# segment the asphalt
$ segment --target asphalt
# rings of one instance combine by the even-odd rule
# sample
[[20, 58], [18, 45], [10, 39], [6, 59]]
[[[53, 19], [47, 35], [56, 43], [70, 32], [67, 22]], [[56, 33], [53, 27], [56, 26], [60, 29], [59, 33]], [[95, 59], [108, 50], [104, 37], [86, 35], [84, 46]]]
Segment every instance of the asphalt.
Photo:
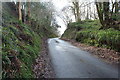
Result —
[[50, 55], [53, 66], [56, 76], [56, 78], [118, 78], [118, 67], [114, 66], [110, 64], [108, 64], [102, 60], [97, 58], [93, 56], [89, 53], [85, 51], [81, 50], [81, 49], [74, 46], [68, 42], [61, 40], [58, 38], [52, 38], [48, 40], [49, 53]]

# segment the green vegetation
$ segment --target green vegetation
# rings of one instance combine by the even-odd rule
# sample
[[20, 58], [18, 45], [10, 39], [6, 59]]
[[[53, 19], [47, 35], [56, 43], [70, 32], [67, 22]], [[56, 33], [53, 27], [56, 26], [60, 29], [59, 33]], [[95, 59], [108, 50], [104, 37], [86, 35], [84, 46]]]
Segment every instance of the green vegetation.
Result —
[[[71, 5], [68, 7], [63, 8], [64, 13], [66, 13], [68, 12], [74, 15], [75, 19], [75, 22], [72, 22], [71, 20], [71, 16], [63, 14], [66, 16], [66, 20], [68, 25], [67, 27], [68, 27], [64, 34], [63, 33], [62, 38], [73, 39], [78, 41], [84, 43], [95, 46], [108, 48], [113, 49], [119, 51], [120, 51], [120, 19], [119, 4], [120, 2], [117, 0], [115, 1], [111, 0], [107, 0], [107, 2], [99, 2], [96, 0], [92, 3], [88, 1], [89, 2], [83, 2], [83, 3], [79, 1], [77, 2], [74, 0], [73, 1], [71, 4], [73, 3], [73, 5]], [[85, 20], [82, 20], [83, 19]]]
[[2, 35], [0, 35], [2, 38], [2, 78], [34, 78], [33, 72], [32, 69], [32, 65], [35, 59], [40, 54], [42, 46], [41, 47], [42, 38], [55, 37], [56, 35], [50, 30], [52, 29], [46, 29], [43, 27], [41, 27], [39, 31], [37, 31], [33, 28], [36, 26], [38, 26], [37, 22], [33, 19], [28, 20], [33, 24], [29, 25], [31, 24], [22, 23], [24, 22], [18, 20], [17, 14], [14, 10], [12, 3], [3, 3], [3, 11], [2, 16], [3, 14], [2, 20], [3, 18], [2, 25]]
[[65, 32], [62, 36], [62, 37], [71, 39], [75, 39], [77, 35], [77, 32], [84, 29], [85, 30], [91, 29], [92, 31], [92, 29], [97, 30], [99, 29], [101, 25], [99, 21], [100, 20], [83, 20], [85, 21], [77, 22], [69, 23], [68, 26], [67, 30]]
[[116, 30], [112, 28], [107, 29], [103, 30], [99, 30], [101, 26], [101, 25], [99, 21], [100, 20], [85, 20], [85, 21], [70, 23], [68, 26], [68, 28], [65, 32], [62, 37], [64, 38], [75, 39], [76, 41], [90, 45], [96, 46], [99, 47], [103, 47], [116, 50], [116, 51], [120, 51], [120, 46], [119, 48], [120, 44], [120, 31]]
[[2, 75], [4, 76], [2, 76], [3, 78], [12, 77], [19, 77], [23, 78], [21, 77], [28, 78], [33, 77], [32, 72], [31, 64], [32, 64], [35, 59], [38, 55], [40, 50], [41, 38], [37, 33], [33, 32], [31, 28], [28, 26], [24, 24], [15, 23], [19, 25], [19, 27], [17, 26], [11, 25], [4, 27], [3, 28], [2, 35], [5, 35], [3, 36], [2, 37], [2, 44], [3, 42], [2, 51], [2, 56], [3, 62], [2, 60], [3, 66], [3, 70], [4, 68]]
[[68, 24], [69, 28], [77, 28], [78, 32], [80, 29], [99, 29], [101, 25], [99, 21], [100, 20], [85, 20], [80, 22], [76, 22], [70, 23]]
[[120, 31], [119, 31], [112, 29], [108, 29], [106, 30], [86, 30], [80, 31], [77, 33], [77, 37], [76, 40], [80, 42], [86, 43], [92, 45], [94, 45], [100, 47], [104, 47], [117, 50], [118, 51], [120, 51], [120, 46], [119, 48], [120, 44]]

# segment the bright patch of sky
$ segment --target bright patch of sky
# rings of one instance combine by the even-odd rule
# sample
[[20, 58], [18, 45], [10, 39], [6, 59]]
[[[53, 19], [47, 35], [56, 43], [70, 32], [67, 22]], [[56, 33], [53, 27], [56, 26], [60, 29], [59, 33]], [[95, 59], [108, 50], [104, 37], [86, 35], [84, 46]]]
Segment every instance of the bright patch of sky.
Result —
[[[61, 11], [63, 8], [69, 4], [68, 0], [52, 0], [54, 7], [55, 5], [55, 10], [60, 13], [61, 13]], [[58, 28], [58, 30], [60, 33], [62, 35], [66, 29], [66, 26], [62, 19], [60, 17], [56, 17], [56, 19], [58, 23], [59, 26], [60, 24], [61, 28]]]
[[[52, 2], [54, 6], [55, 11], [56, 9], [56, 14], [59, 13], [61, 13], [61, 10], [66, 6], [69, 4], [69, 0], [41, 0], [44, 2]], [[65, 24], [61, 18], [56, 16], [56, 18], [57, 24], [61, 26], [61, 28], [58, 28], [58, 31], [61, 33], [59, 34], [63, 34], [66, 29], [66, 25]]]
[[[62, 14], [61, 10], [65, 7], [71, 5], [71, 3], [70, 5], [71, 1], [76, 1], [74, 0], [42, 0], [40, 1], [47, 2], [52, 2], [54, 6], [55, 11], [56, 9], [56, 15], [57, 13], [62, 15]], [[56, 18], [57, 24], [61, 26], [61, 28], [58, 28], [58, 31], [61, 33], [59, 34], [63, 34], [67, 27], [63, 21], [60, 17], [56, 16]], [[82, 4], [82, 2], [95, 1], [93, 0], [85, 0], [87, 1], [83, 0], [79, 0]], [[70, 16], [73, 18], [72, 20], [74, 21], [74, 16]], [[75, 0], [77, 1], [79, 1], [77, 0]]]
[[[70, 5], [71, 1], [76, 1], [74, 0], [37, 0], [35, 1], [46, 2], [52, 2], [54, 6], [55, 11], [56, 9], [56, 15], [58, 13], [62, 15], [61, 10], [66, 6], [71, 5], [71, 3]], [[56, 16], [56, 20], [59, 26], [60, 24], [61, 28], [58, 28], [58, 29], [61, 35], [62, 34], [63, 34], [67, 27], [63, 21], [60, 17]], [[75, 0], [80, 2], [82, 3], [83, 2], [94, 2], [95, 0]], [[97, 0], [98, 1], [100, 2], [107, 1], [109, 0]], [[11, 0], [14, 1], [19, 1], [17, 0]], [[20, 0], [23, 1], [27, 1], [25, 0]], [[71, 16], [73, 19], [75, 18]], [[83, 16], [86, 15], [85, 13]], [[29, 0], [32, 1], [34, 0]], [[92, 4], [91, 6], [93, 6]], [[113, 0], [114, 1], [116, 0]], [[110, 1], [111, 1], [111, 0], [110, 0]]]
[[[48, 1], [52, 1], [55, 8], [55, 9], [57, 12], [62, 15], [61, 11], [64, 7], [71, 5], [70, 3], [71, 3], [71, 1], [75, 1], [75, 0], [48, 0]], [[58, 28], [59, 31], [60, 31], [60, 34], [63, 34], [67, 27], [63, 21], [60, 17], [56, 17], [56, 20], [57, 20], [58, 24], [61, 26], [61, 28]], [[79, 0], [80, 2], [87, 2], [87, 1], [90, 1], [90, 0], [86, 0], [86, 1], [85, 0]], [[72, 20], [74, 21], [74, 17], [73, 16], [71, 16], [73, 18]], [[94, 1], [94, 0], [91, 0], [91, 1]], [[76, 0], [77, 1], [77, 0]]]

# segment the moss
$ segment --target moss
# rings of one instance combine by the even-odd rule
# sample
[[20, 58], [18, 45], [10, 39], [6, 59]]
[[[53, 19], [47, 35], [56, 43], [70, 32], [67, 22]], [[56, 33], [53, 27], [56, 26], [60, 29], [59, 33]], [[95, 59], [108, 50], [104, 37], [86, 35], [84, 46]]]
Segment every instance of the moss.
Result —
[[68, 26], [67, 30], [65, 32], [62, 36], [62, 38], [64, 38], [75, 39], [77, 34], [77, 32], [81, 31], [82, 30], [88, 30], [89, 29], [94, 30], [98, 30], [99, 29], [101, 25], [99, 21], [100, 20], [83, 20], [85, 21], [77, 22], [69, 23]]
[[[39, 54], [40, 54], [42, 46], [41, 48], [42, 37], [54, 37], [56, 36], [48, 29], [45, 31], [44, 32], [43, 27], [39, 27], [42, 29], [36, 31], [34, 28], [35, 27], [31, 24], [32, 25], [22, 23], [22, 22], [17, 19], [19, 17], [15, 16], [18, 13], [13, 13], [13, 8], [9, 8], [14, 6], [11, 4], [13, 3], [3, 3], [3, 12], [2, 10], [3, 18], [2, 16], [3, 20], [2, 31], [2, 36], [0, 33], [0, 35], [2, 38], [2, 62], [3, 66], [2, 73], [2, 78], [34, 78], [34, 76], [32, 70], [32, 65], [34, 61]], [[32, 20], [31, 20], [31, 22], [36, 22]], [[1, 25], [0, 27], [0, 32], [1, 30]]]
[[[7, 64], [12, 67], [13, 66], [9, 63], [13, 63], [14, 62], [10, 61], [9, 57], [11, 57], [7, 54], [9, 54], [13, 55], [14, 54], [9, 51], [12, 50], [13, 50], [17, 52], [19, 54], [15, 55], [19, 60], [22, 64], [19, 66], [22, 66], [20, 70], [20, 72], [16, 73], [13, 72], [12, 76], [16, 77], [29, 78], [33, 77], [34, 76], [32, 72], [32, 66], [33, 62], [38, 55], [38, 54], [40, 51], [41, 38], [37, 33], [33, 32], [31, 28], [27, 25], [20, 23], [21, 24], [17, 24], [21, 27], [23, 27], [23, 31], [22, 32], [19, 28], [15, 28], [17, 27], [13, 25], [6, 26], [8, 27], [3, 27], [3, 32], [2, 32], [4, 36], [2, 36], [3, 44], [2, 43], [3, 47], [2, 45], [3, 53], [2, 52], [3, 57], [3, 62], [4, 62], [3, 66], [5, 66]], [[5, 67], [2, 69], [4, 70], [2, 76], [3, 74], [3, 78], [6, 77], [11, 77], [10, 74], [5, 74], [8, 73], [7, 70], [9, 68]], [[29, 41], [24, 41], [24, 39], [28, 37], [26, 36], [29, 35], [29, 39], [31, 37], [32, 44], [30, 43], [27, 42]], [[19, 39], [22, 38], [18, 35], [21, 33], [24, 33], [24, 37], [26, 37], [23, 39]], [[10, 67], [9, 69], [11, 69]], [[14, 69], [13, 70], [14, 72]]]

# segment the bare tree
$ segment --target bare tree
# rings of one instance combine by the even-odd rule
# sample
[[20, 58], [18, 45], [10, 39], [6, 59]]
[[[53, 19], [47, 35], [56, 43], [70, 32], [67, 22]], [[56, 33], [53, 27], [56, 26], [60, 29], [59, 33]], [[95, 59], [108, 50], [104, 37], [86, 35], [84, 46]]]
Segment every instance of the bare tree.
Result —
[[81, 21], [80, 16], [80, 12], [79, 8], [80, 10], [79, 6], [79, 2], [75, 0], [76, 1], [72, 2], [74, 6], [73, 9], [76, 21], [76, 22], [80, 22]]

